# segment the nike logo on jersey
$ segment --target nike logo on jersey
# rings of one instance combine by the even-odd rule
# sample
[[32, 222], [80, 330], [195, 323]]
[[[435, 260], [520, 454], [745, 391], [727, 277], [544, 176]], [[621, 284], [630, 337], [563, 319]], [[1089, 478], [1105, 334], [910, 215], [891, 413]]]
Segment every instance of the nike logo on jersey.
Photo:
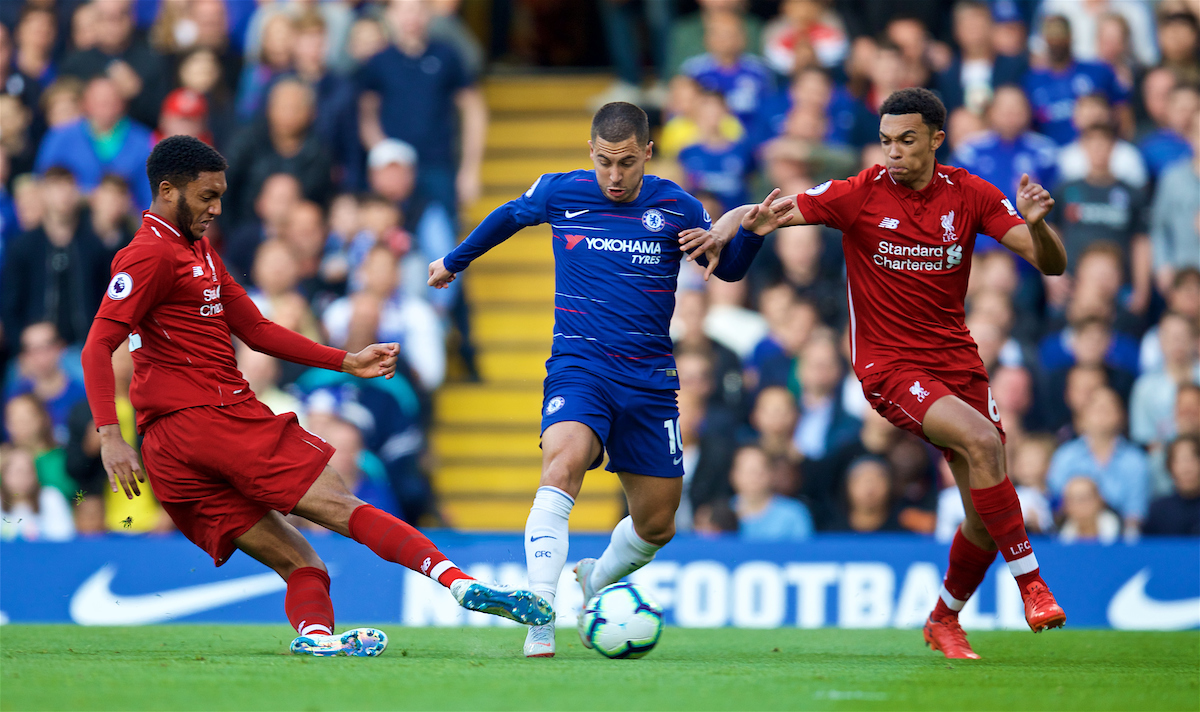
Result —
[[1145, 590], [1152, 571], [1147, 567], [1140, 571], [1121, 587], [1111, 600], [1107, 610], [1107, 618], [1112, 627], [1121, 630], [1187, 630], [1200, 625], [1200, 598], [1194, 598], [1171, 601], [1161, 601], [1150, 597]]
[[898, 229], [900, 222], [897, 218], [884, 217], [881, 221], [878, 226], [882, 228], [893, 230]]
[[104, 566], [86, 580], [72, 597], [69, 608], [72, 620], [79, 625], [140, 625], [157, 623], [202, 612], [286, 589], [286, 582], [272, 572], [212, 583], [135, 595], [118, 595], [111, 592], [110, 585], [117, 572], [116, 567], [110, 564]]
[[564, 211], [565, 217], [569, 219], [576, 217], [590, 211], [587, 209], [572, 212], [573, 211], [568, 210]]

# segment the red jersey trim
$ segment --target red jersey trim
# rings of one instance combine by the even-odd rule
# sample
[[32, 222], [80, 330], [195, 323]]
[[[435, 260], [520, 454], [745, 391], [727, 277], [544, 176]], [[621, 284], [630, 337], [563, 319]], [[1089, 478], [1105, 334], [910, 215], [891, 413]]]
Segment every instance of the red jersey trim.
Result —
[[183, 237], [180, 231], [177, 230], [171, 223], [147, 210], [143, 212], [143, 218], [144, 222], [147, 220], [154, 220], [166, 227], [177, 237]]

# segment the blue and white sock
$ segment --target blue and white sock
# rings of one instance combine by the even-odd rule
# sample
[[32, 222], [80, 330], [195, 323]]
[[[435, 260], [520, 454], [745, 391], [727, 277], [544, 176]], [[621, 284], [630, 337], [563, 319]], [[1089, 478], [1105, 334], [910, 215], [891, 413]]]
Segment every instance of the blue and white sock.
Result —
[[537, 491], [525, 528], [525, 550], [530, 589], [540, 595], [553, 605], [560, 576], [566, 563], [568, 551], [568, 519], [575, 502], [566, 492], [551, 486], [540, 486]]

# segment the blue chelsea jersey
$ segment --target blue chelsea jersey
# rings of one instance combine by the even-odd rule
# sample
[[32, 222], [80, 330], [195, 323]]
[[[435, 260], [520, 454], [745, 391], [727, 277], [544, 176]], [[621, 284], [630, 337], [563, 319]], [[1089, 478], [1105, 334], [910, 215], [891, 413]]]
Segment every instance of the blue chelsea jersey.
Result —
[[552, 228], [556, 270], [554, 338], [548, 373], [565, 366], [577, 366], [596, 371], [628, 385], [656, 389], [679, 388], [669, 332], [680, 265], [679, 232], [692, 227], [711, 228], [711, 218], [697, 200], [671, 181], [646, 174], [639, 196], [629, 203], [615, 203], [603, 195], [592, 170], [582, 170], [541, 176], [521, 198], [511, 202], [518, 223], [525, 226], [548, 222]]
[[1072, 121], [1074, 106], [1079, 97], [1098, 92], [1103, 93], [1111, 104], [1125, 103], [1129, 97], [1129, 89], [1123, 86], [1109, 65], [1098, 62], [1074, 62], [1060, 73], [1047, 68], [1029, 70], [1024, 80], [1023, 87], [1030, 99], [1035, 125], [1038, 131], [1054, 140], [1060, 145], [1065, 145], [1077, 138], [1078, 132]]

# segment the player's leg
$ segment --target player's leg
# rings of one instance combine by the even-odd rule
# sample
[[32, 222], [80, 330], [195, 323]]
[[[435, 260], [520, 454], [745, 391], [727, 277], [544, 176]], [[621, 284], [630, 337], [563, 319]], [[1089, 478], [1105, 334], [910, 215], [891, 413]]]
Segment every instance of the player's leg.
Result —
[[465, 608], [502, 616], [526, 624], [541, 624], [551, 619], [552, 612], [547, 602], [529, 592], [480, 582], [468, 576], [455, 566], [424, 534], [405, 522], [364, 502], [351, 494], [338, 474], [327, 465], [293, 509], [293, 513], [365, 545], [382, 558], [428, 576], [445, 586]]
[[[938, 399], [927, 409], [922, 422], [925, 435], [934, 444], [954, 451], [955, 459], [964, 458], [967, 472], [966, 483], [970, 501], [991, 538], [1007, 562], [1025, 600], [1027, 617], [1030, 627], [1036, 632], [1048, 627], [1060, 627], [1065, 621], [1065, 615], [1054, 600], [1040, 574], [1039, 566], [1024, 526], [1023, 515], [1015, 489], [1006, 475], [1003, 443], [996, 425], [999, 421], [999, 413], [994, 413], [992, 423], [976, 408], [956, 396], [948, 395]], [[984, 407], [991, 409], [990, 401]]]
[[948, 567], [939, 599], [924, 628], [925, 641], [932, 649], [941, 651], [949, 658], [978, 658], [966, 640], [966, 635], [958, 624], [958, 614], [983, 580], [997, 554], [996, 547], [974, 507], [970, 497], [969, 474], [965, 458], [955, 455], [948, 461], [962, 498], [966, 515], [951, 544]]
[[618, 581], [649, 563], [661, 548], [673, 538], [675, 531], [675, 514], [681, 500], [683, 481], [681, 477], [646, 476], [623, 472], [619, 476], [628, 502], [630, 514], [619, 522], [612, 533], [610, 542], [582, 583], [585, 597], [589, 598], [602, 588]]
[[[526, 523], [524, 541], [529, 584], [533, 591], [554, 604], [558, 584], [569, 550], [569, 516], [579, 492], [587, 469], [596, 465], [601, 458], [603, 450], [599, 439], [592, 427], [576, 421], [564, 420], [549, 425], [542, 434], [543, 467], [538, 489]], [[552, 623], [534, 627], [528, 631], [524, 647], [525, 657], [551, 657], [555, 654], [554, 627]]]

